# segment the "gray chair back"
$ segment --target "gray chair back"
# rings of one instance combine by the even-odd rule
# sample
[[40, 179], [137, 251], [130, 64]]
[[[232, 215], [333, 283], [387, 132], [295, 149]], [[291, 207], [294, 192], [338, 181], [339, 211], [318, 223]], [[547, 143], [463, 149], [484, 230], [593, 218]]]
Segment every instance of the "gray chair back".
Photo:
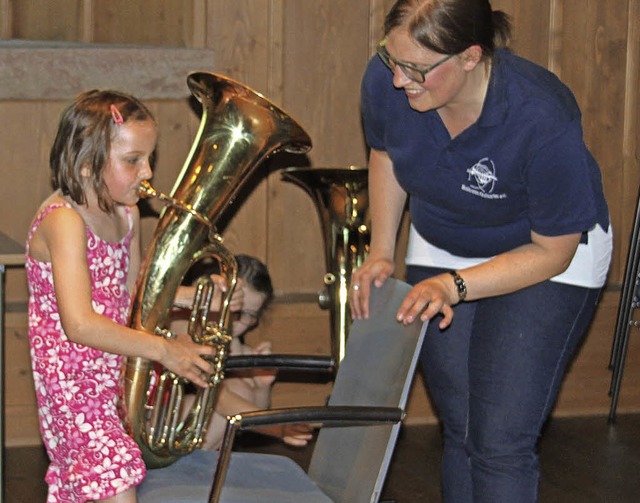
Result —
[[[354, 320], [349, 333], [344, 358], [341, 364], [330, 396], [329, 405], [347, 405], [380, 406], [405, 408], [427, 324], [417, 321], [407, 327], [396, 321], [396, 311], [411, 288], [406, 283], [390, 278], [381, 289], [372, 287], [369, 319]], [[343, 427], [321, 429], [313, 453], [308, 474], [335, 503], [369, 503], [378, 501], [398, 435], [400, 424], [394, 425]]]

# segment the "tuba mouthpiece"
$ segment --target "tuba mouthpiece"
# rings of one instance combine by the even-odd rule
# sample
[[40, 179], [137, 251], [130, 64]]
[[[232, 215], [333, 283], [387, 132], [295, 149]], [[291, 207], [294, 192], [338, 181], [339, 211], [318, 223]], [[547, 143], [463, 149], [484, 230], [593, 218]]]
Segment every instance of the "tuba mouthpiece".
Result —
[[157, 192], [147, 180], [141, 182], [138, 188], [138, 195], [142, 198], [148, 198], [157, 197]]

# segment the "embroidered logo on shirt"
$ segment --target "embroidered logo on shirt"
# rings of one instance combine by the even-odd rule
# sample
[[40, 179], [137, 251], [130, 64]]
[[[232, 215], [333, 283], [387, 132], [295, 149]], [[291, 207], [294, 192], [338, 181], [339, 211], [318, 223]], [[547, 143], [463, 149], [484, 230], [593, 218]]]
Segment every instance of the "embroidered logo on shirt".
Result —
[[497, 180], [495, 164], [489, 158], [485, 157], [477, 162], [467, 170], [468, 176], [468, 181], [475, 182], [469, 185], [462, 184], [461, 189], [472, 194], [488, 199], [504, 199], [508, 196], [505, 194], [493, 194]]

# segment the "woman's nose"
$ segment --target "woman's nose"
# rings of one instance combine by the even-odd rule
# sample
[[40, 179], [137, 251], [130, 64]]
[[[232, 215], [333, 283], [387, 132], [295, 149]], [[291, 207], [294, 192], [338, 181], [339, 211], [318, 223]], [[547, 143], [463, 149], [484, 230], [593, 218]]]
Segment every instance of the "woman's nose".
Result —
[[393, 85], [397, 88], [401, 88], [405, 86], [412, 81], [411, 81], [400, 67], [400, 66], [396, 65], [393, 71]]

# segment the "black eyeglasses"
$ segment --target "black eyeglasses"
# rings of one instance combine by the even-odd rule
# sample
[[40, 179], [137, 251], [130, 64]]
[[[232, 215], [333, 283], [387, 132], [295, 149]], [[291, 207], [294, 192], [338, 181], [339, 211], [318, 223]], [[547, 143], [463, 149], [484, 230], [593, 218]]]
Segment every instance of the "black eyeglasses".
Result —
[[399, 61], [392, 57], [388, 52], [386, 48], [387, 39], [383, 39], [377, 46], [377, 53], [385, 65], [394, 72], [396, 67], [400, 68], [406, 77], [415, 82], [420, 83], [424, 83], [427, 74], [454, 56], [455, 54], [448, 55], [437, 62], [423, 69], [418, 68], [412, 64]]

